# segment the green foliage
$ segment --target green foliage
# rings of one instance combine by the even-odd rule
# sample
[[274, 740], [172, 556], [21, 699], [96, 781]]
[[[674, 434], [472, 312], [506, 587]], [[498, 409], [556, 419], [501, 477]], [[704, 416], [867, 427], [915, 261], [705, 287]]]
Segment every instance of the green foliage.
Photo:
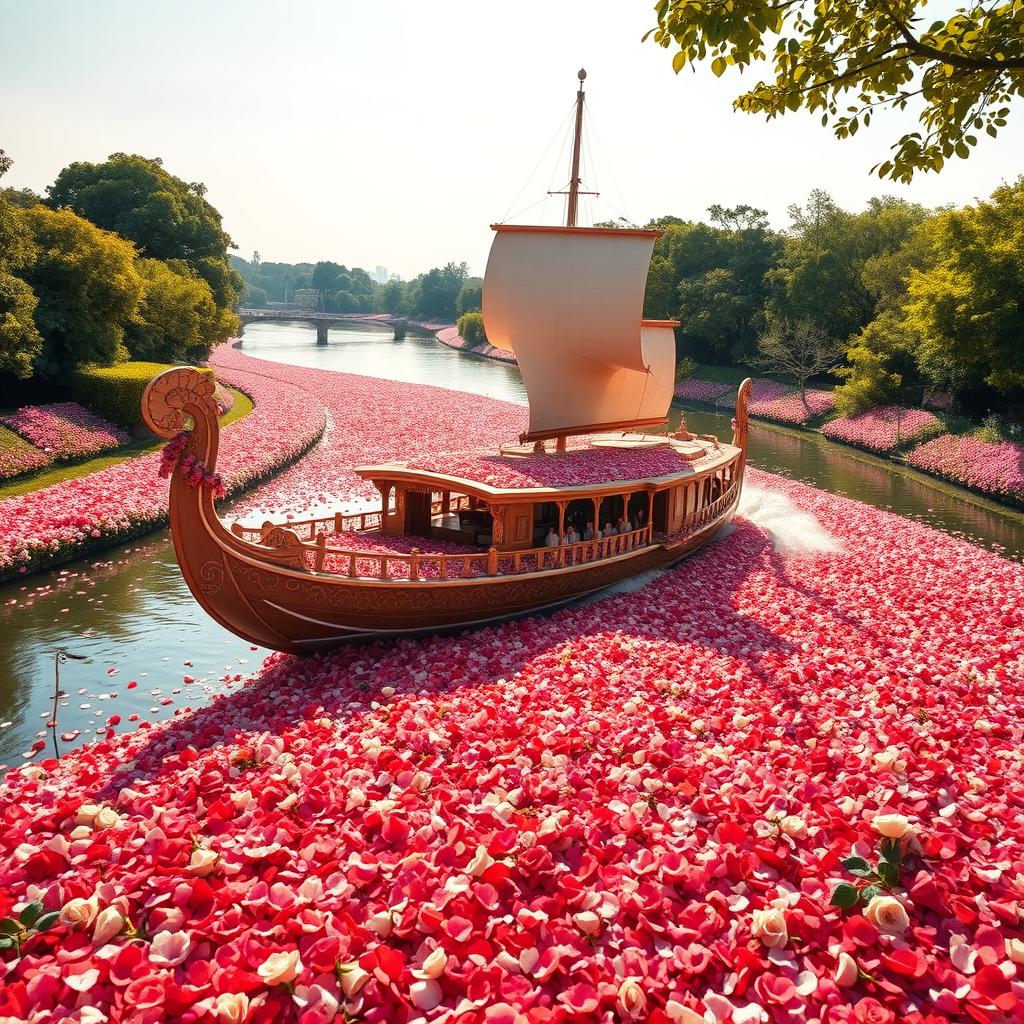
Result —
[[927, 238], [933, 258], [928, 268], [912, 270], [908, 284], [905, 325], [918, 342], [917, 358], [926, 377], [940, 387], [962, 391], [986, 386], [1004, 394], [1016, 387], [1024, 387], [1024, 305], [1021, 301], [1024, 284], [1024, 176], [1015, 183], [997, 188], [989, 200], [958, 210], [943, 211], [928, 225]]
[[159, 160], [116, 152], [104, 163], [75, 162], [62, 170], [48, 192], [48, 204], [55, 208], [69, 208], [104, 229], [115, 232], [135, 243], [142, 256], [159, 259], [184, 259], [193, 265], [203, 258], [223, 259], [232, 241], [222, 228], [221, 216], [205, 198], [205, 185], [187, 183], [168, 172]]
[[[7, 190], [0, 192], [0, 373], [9, 373], [20, 379], [31, 377], [33, 365], [42, 350], [43, 341], [34, 321], [34, 314], [38, 300], [31, 287], [16, 275], [35, 259], [35, 245], [18, 207], [10, 201]], [[8, 170], [13, 161], [0, 149], [0, 177]]]
[[[89, 366], [80, 368], [72, 377], [72, 387], [75, 399], [95, 412], [128, 430], [133, 430], [142, 420], [140, 403], [146, 386], [156, 375], [169, 368], [167, 363], [147, 362], [122, 362], [110, 367]], [[211, 379], [215, 379], [212, 369], [203, 369]]]
[[874, 168], [880, 177], [907, 182], [918, 171], [939, 171], [949, 157], [968, 158], [982, 130], [992, 137], [1006, 124], [1011, 100], [1024, 90], [1024, 5], [1012, 1], [959, 6], [945, 18], [928, 22], [923, 0], [838, 0], [825, 4], [811, 0], [657, 0], [657, 26], [650, 34], [659, 45], [674, 50], [672, 65], [676, 73], [697, 62], [709, 61], [714, 76], [771, 61], [771, 74], [735, 99], [735, 109], [772, 118], [801, 109], [820, 113], [822, 126], [830, 125], [838, 138], [846, 138], [869, 126], [876, 109], [906, 109], [914, 99], [920, 130], [908, 132], [893, 146], [894, 155]]
[[135, 266], [133, 245], [114, 233], [100, 229], [69, 210], [53, 211], [41, 205], [21, 213], [34, 239], [37, 253], [31, 265], [25, 268], [22, 275], [40, 299], [34, 317], [43, 339], [43, 348], [35, 362], [36, 374], [54, 379], [83, 363], [109, 364], [123, 357], [125, 328], [134, 319], [143, 288]]
[[893, 336], [897, 328], [888, 314], [885, 319], [878, 320], [869, 325], [848, 349], [846, 355], [848, 365], [840, 367], [835, 372], [846, 382], [834, 389], [835, 409], [840, 416], [853, 416], [877, 405], [895, 402], [904, 376], [893, 370], [894, 351]]
[[777, 251], [778, 239], [767, 229], [764, 211], [741, 205], [731, 209], [715, 206], [710, 211], [718, 225], [686, 223], [668, 215], [646, 225], [662, 229], [663, 234], [655, 246], [647, 283], [644, 311], [651, 318], [680, 320], [680, 336], [692, 349], [713, 354], [716, 361], [727, 362], [747, 358], [755, 347], [757, 333], [763, 326], [767, 288], [764, 280]]
[[478, 312], [469, 312], [464, 314], [457, 320], [457, 329], [459, 334], [470, 347], [478, 347], [487, 343], [482, 314]]
[[408, 311], [418, 318], [454, 322], [456, 318], [456, 303], [468, 273], [468, 266], [464, 263], [457, 264], [450, 262], [442, 268], [434, 268], [412, 281], [407, 291]]
[[237, 320], [229, 311], [218, 306], [209, 285], [180, 260], [170, 264], [156, 259], [142, 259], [136, 263], [142, 283], [142, 297], [136, 318], [128, 327], [125, 342], [132, 359], [174, 363], [194, 363], [206, 361], [213, 346], [229, 338], [237, 326]]
[[479, 312], [482, 308], [482, 278], [470, 278], [463, 284], [456, 301], [456, 312], [459, 317], [466, 313]]
[[382, 287], [379, 298], [379, 307], [381, 311], [394, 314], [399, 312], [402, 306], [403, 292], [403, 287], [402, 283], [396, 280], [392, 280]]
[[876, 314], [878, 297], [872, 286], [872, 273], [877, 278], [886, 259], [899, 252], [908, 242], [928, 213], [922, 207], [894, 199], [871, 199], [867, 210], [855, 215], [840, 209], [826, 192], [813, 190], [805, 208], [791, 206], [789, 212], [793, 222], [778, 261], [767, 276], [772, 289], [770, 316], [815, 319], [833, 336], [845, 340], [864, 328]]
[[184, 260], [211, 288], [216, 304], [223, 309], [235, 308], [245, 285], [241, 275], [228, 263], [227, 250], [234, 244], [223, 229], [221, 214], [205, 199], [206, 187], [199, 183], [187, 183], [167, 171], [159, 160], [117, 152], [103, 163], [75, 162], [62, 170], [48, 192], [47, 204], [56, 209], [68, 208], [105, 230], [112, 231], [133, 242], [141, 256], [165, 261]]

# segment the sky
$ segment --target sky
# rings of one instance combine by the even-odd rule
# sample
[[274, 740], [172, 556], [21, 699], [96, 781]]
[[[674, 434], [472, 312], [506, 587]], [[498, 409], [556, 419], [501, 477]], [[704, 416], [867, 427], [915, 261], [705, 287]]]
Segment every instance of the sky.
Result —
[[450, 260], [467, 262], [472, 273], [483, 274], [495, 220], [554, 224], [562, 219], [564, 200], [544, 197], [569, 177], [568, 136], [579, 67], [587, 68], [586, 186], [602, 193], [586, 204], [583, 223], [624, 215], [638, 223], [666, 213], [699, 220], [710, 204], [748, 204], [765, 209], [776, 228], [788, 225], [787, 208], [822, 187], [844, 208], [860, 209], [872, 195], [893, 194], [931, 206], [972, 202], [1024, 171], [1024, 119], [1019, 112], [997, 140], [984, 139], [974, 156], [901, 187], [868, 173], [912, 122], [908, 114], [881, 116], [852, 140], [837, 141], [813, 114], [797, 113], [772, 122], [732, 111], [732, 100], [755, 75], [730, 73], [717, 80], [707, 67], [674, 75], [670, 52], [640, 38], [655, 22], [651, 0], [558, 0], [393, 2], [213, 0], [0, 0], [0, 146], [16, 161], [3, 183], [42, 191], [73, 160], [100, 161], [118, 150], [162, 157], [167, 169], [188, 181], [203, 181], [241, 255], [285, 262], [331, 260], [372, 270], [380, 264], [406, 278]]

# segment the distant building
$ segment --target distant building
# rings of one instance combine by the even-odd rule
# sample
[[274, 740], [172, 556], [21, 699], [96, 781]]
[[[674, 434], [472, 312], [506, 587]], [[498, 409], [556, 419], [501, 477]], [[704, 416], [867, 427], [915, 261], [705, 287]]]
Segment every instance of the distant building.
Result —
[[320, 297], [320, 293], [318, 289], [310, 288], [297, 289], [291, 293], [291, 301], [293, 305], [301, 309], [307, 309], [314, 310], [319, 307]]
[[378, 265], [375, 269], [373, 276], [373, 278], [377, 283], [382, 284], [386, 283], [388, 279], [387, 267]]

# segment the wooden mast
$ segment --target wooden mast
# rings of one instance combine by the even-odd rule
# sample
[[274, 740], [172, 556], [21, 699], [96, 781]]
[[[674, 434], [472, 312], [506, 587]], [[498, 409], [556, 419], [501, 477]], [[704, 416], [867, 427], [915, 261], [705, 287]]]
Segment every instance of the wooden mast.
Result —
[[577, 94], [575, 128], [567, 213], [567, 227], [575, 227], [577, 223], [577, 216], [580, 179], [579, 173], [584, 95], [583, 84], [586, 78], [586, 69], [579, 69], [578, 78], [580, 83]]

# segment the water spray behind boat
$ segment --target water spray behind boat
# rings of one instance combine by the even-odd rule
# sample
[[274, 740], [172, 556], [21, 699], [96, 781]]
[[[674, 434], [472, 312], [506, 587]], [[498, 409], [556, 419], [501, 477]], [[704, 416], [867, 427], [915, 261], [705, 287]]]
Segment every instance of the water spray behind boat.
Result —
[[842, 546], [838, 540], [826, 531], [814, 516], [797, 508], [787, 496], [781, 492], [753, 486], [748, 481], [744, 486], [737, 514], [752, 523], [768, 535], [777, 551], [789, 555], [808, 555], [841, 551]]

